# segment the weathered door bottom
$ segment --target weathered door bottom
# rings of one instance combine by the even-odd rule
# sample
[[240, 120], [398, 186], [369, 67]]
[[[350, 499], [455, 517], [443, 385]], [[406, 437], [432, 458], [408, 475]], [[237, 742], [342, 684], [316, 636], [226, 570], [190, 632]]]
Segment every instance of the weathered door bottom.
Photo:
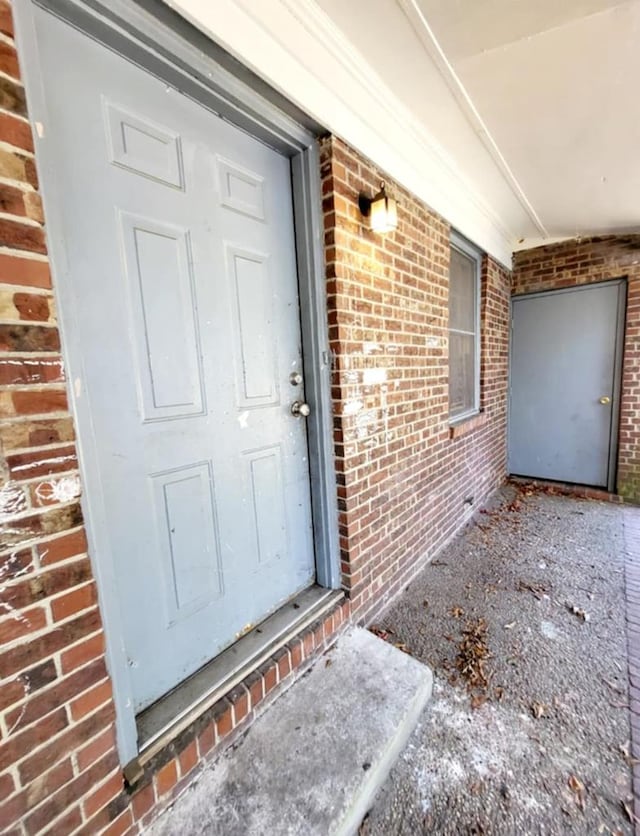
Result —
[[283, 607], [168, 694], [140, 714], [137, 719], [139, 755], [126, 766], [125, 774], [129, 783], [135, 783], [145, 764], [204, 712], [294, 637], [333, 608], [343, 596], [342, 591], [313, 586], [300, 593]]

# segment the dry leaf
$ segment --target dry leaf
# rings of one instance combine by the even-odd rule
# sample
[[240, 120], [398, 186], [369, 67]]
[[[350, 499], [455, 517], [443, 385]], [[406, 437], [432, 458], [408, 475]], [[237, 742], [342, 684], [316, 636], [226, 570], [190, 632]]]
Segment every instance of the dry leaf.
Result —
[[386, 641], [388, 639], [390, 631], [380, 628], [374, 625], [372, 625], [368, 628], [371, 633]]
[[632, 824], [640, 822], [640, 820], [634, 813], [630, 806], [625, 800], [621, 800], [621, 804], [623, 809], [629, 820]]
[[584, 785], [576, 775], [569, 775], [568, 783], [569, 787], [573, 793], [575, 802], [582, 812], [585, 808], [585, 789]]
[[465, 612], [462, 608], [458, 606], [454, 606], [448, 611], [448, 615], [455, 618], [459, 618], [464, 616]]
[[371, 813], [367, 812], [361, 822], [358, 829], [358, 836], [366, 836], [370, 833], [369, 818]]
[[486, 703], [488, 698], [485, 693], [480, 695], [473, 695], [470, 702], [470, 706], [472, 710], [476, 710]]
[[589, 614], [584, 610], [569, 603], [566, 604], [566, 605], [570, 612], [575, 615], [584, 622], [589, 622], [590, 618]]
[[517, 591], [530, 591], [538, 600], [542, 600], [548, 591], [547, 587], [541, 583], [531, 583], [520, 580], [517, 586]]
[[632, 767], [639, 763], [640, 763], [640, 759], [633, 757], [630, 752], [630, 741], [625, 742], [627, 743], [617, 746], [624, 759], [627, 764]]
[[328, 667], [332, 665], [333, 661], [332, 659], [328, 658], [327, 659], [325, 663], [325, 667]]
[[534, 701], [530, 705], [531, 712], [534, 718], [538, 719], [546, 715], [548, 707], [545, 703]]
[[568, 785], [572, 792], [577, 794], [584, 791], [584, 785], [578, 777], [572, 774], [568, 778]]
[[602, 823], [598, 829], [598, 833], [601, 834], [605, 833], [609, 836], [624, 836], [623, 831], [619, 829], [613, 830], [606, 825], [607, 824]]
[[614, 683], [612, 681], [602, 677], [602, 681], [611, 689], [617, 693], [620, 694], [624, 693], [623, 692], [621, 688], [620, 688]]

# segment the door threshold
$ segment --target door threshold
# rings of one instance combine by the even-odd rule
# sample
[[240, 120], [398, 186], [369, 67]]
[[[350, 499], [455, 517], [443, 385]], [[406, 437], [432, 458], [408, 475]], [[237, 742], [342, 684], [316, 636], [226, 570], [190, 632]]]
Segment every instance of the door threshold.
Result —
[[138, 735], [139, 755], [126, 767], [125, 774], [138, 772], [152, 757], [202, 714], [297, 634], [332, 608], [344, 592], [313, 586], [302, 591], [257, 627], [220, 654], [166, 695], [138, 715], [136, 722]]

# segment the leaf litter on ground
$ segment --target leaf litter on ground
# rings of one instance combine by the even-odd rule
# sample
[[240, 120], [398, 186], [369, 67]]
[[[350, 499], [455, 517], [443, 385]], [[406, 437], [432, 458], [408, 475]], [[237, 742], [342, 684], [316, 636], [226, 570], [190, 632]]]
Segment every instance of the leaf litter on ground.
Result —
[[542, 583], [531, 583], [520, 580], [517, 585], [517, 591], [527, 591], [532, 593], [538, 600], [542, 600], [548, 593], [548, 588]]
[[456, 667], [466, 684], [471, 696], [471, 708], [478, 708], [490, 698], [487, 692], [491, 676], [485, 667], [490, 654], [487, 642], [487, 622], [483, 617], [468, 621], [462, 632], [462, 637], [458, 645], [458, 653], [456, 659]]
[[368, 630], [379, 638], [391, 644], [399, 650], [411, 656], [415, 655], [407, 645], [405, 642], [399, 640], [395, 641], [395, 636], [392, 630], [379, 627], [376, 625], [369, 625]]

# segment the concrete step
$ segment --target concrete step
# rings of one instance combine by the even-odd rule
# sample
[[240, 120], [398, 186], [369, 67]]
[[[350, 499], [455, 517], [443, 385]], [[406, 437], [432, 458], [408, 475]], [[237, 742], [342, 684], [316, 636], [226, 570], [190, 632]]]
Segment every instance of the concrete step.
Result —
[[411, 733], [432, 691], [432, 673], [426, 666], [363, 629], [351, 628], [325, 656], [259, 717], [235, 747], [221, 755], [151, 828], [153, 836], [220, 834], [227, 836], [346, 836], [354, 834]]

